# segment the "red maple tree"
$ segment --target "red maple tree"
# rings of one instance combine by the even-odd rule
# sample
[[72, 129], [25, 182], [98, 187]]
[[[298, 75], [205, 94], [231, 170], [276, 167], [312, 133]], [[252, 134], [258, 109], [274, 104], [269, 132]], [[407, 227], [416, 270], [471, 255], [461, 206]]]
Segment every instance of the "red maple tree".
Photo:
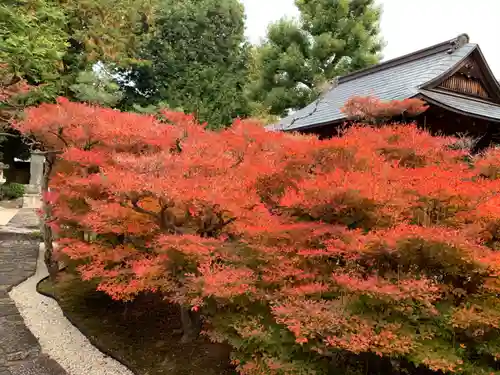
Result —
[[[320, 141], [314, 137], [265, 131], [259, 124], [237, 120], [231, 128], [218, 132], [207, 131], [190, 115], [165, 111], [161, 118], [95, 107], [60, 99], [56, 105], [45, 104], [27, 111], [25, 119], [15, 125], [21, 132], [32, 134], [51, 148], [61, 150], [46, 200], [53, 205], [51, 225], [59, 231], [60, 252], [81, 263], [79, 270], [84, 279], [99, 279], [99, 289], [118, 299], [130, 299], [142, 292], [156, 292], [185, 307], [185, 336], [196, 332], [196, 312], [204, 314], [204, 333], [213, 340], [227, 342], [234, 347], [233, 360], [241, 374], [327, 374], [335, 366], [364, 365], [360, 358], [389, 358], [389, 370], [422, 368], [443, 373], [476, 374], [499, 374], [497, 361], [500, 357], [500, 206], [499, 151], [494, 149], [470, 162], [464, 151], [451, 149], [454, 138], [433, 137], [411, 125], [373, 127], [353, 126], [340, 137]], [[355, 363], [338, 360], [355, 357]], [[85, 232], [95, 233], [86, 241]]]

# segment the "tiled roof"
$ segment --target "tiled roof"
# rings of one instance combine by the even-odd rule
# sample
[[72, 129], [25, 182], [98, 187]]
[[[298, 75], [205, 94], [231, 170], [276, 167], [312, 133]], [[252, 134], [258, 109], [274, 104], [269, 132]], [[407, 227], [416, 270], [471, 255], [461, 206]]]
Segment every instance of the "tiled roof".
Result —
[[457, 95], [445, 93], [441, 91], [420, 90], [421, 94], [426, 101], [430, 103], [434, 102], [438, 105], [450, 108], [452, 110], [475, 115], [485, 119], [499, 121], [500, 117], [500, 106], [498, 105], [479, 100], [475, 100]]
[[[426, 84], [435, 80], [449, 72], [473, 52], [477, 48], [476, 44], [468, 43], [468, 37], [460, 35], [460, 37], [393, 60], [388, 61], [338, 79], [338, 85], [330, 90], [319, 99], [302, 109], [283, 119], [277, 124], [269, 126], [269, 130], [282, 130], [287, 131], [304, 129], [341, 121], [346, 116], [340, 111], [348, 99], [354, 96], [374, 96], [382, 100], [405, 99], [418, 95], [420, 88]], [[460, 38], [467, 38], [465, 42], [456, 48], [452, 48]]]

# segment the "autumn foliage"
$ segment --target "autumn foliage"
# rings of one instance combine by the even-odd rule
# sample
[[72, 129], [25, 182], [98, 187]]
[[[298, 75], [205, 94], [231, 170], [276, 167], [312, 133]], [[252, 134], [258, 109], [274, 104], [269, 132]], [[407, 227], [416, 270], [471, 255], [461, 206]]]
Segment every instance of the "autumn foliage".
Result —
[[0, 128], [4, 130], [20, 108], [20, 106], [16, 102], [16, 98], [29, 92], [31, 88], [25, 81], [11, 74], [6, 64], [0, 63]]
[[[455, 139], [434, 137], [410, 124], [372, 128], [353, 126], [340, 137], [328, 140], [266, 131], [257, 123], [236, 121], [231, 128], [218, 132], [206, 131], [192, 116], [166, 111], [160, 118], [89, 106], [60, 99], [56, 105], [45, 104], [28, 110], [24, 121], [16, 124], [17, 129], [34, 135], [52, 150], [62, 150], [47, 199], [53, 204], [53, 226], [59, 233], [62, 253], [79, 262], [82, 278], [99, 280], [99, 289], [118, 299], [129, 299], [143, 292], [161, 293], [169, 300], [202, 312], [205, 316], [203, 333], [215, 341], [228, 342], [234, 349], [233, 360], [240, 374], [386, 374], [413, 373], [500, 374], [500, 151], [493, 149], [473, 160], [464, 151], [450, 149]], [[97, 234], [91, 241], [85, 240], [84, 231]]]
[[426, 111], [429, 108], [423, 100], [416, 98], [411, 98], [400, 100], [385, 101], [373, 96], [356, 96], [349, 99], [342, 108], [342, 112], [346, 114], [348, 118], [360, 121], [366, 121], [372, 123], [385, 123], [396, 117], [411, 118], [420, 114]]

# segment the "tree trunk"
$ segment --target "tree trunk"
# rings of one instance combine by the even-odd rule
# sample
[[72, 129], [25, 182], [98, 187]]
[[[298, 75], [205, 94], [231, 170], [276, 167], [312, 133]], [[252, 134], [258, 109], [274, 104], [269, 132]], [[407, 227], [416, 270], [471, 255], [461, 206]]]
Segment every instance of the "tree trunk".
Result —
[[[55, 280], [59, 267], [58, 262], [53, 257], [53, 235], [51, 227], [47, 223], [51, 217], [51, 206], [43, 198], [42, 203], [43, 216], [42, 229], [45, 251], [44, 260], [51, 280]], [[41, 189], [42, 194], [46, 194], [48, 192], [49, 180], [56, 157], [55, 153], [47, 153], [46, 158]]]
[[181, 343], [186, 343], [191, 342], [198, 337], [201, 330], [201, 314], [198, 312], [196, 312], [182, 306], [180, 306], [180, 311], [182, 327], [182, 333], [183, 335], [181, 339]]

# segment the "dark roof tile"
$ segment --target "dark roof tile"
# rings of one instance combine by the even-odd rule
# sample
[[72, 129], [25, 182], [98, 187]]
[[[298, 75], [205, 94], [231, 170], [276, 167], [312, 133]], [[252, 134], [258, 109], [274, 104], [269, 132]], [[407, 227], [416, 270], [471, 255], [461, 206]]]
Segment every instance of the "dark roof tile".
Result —
[[500, 121], [500, 106], [480, 100], [476, 100], [440, 91], [420, 90], [420, 92], [425, 100], [429, 102], [434, 102], [437, 104], [458, 112], [472, 114], [488, 120]]
[[339, 78], [338, 85], [325, 94], [321, 98], [302, 109], [283, 119], [277, 124], [269, 126], [269, 130], [283, 130], [287, 131], [304, 129], [340, 121], [346, 117], [340, 110], [349, 99], [354, 96], [367, 96], [371, 95], [383, 100], [406, 99], [419, 94], [419, 89], [426, 84], [449, 72], [474, 51], [478, 45], [467, 43], [453, 50], [449, 50], [457, 39], [448, 41], [408, 55], [376, 65], [370, 68]]

